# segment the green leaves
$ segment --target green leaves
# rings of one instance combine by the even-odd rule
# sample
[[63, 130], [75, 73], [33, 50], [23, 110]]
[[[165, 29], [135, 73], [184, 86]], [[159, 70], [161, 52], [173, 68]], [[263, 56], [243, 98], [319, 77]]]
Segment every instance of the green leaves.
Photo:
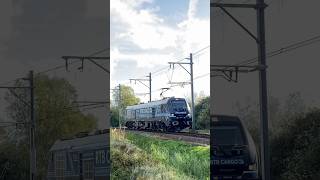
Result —
[[203, 97], [205, 98], [201, 98], [195, 106], [195, 116], [197, 125], [197, 129], [210, 129], [210, 105], [209, 107], [210, 101], [209, 103], [210, 97]]
[[[82, 113], [74, 102], [77, 100], [77, 93], [75, 88], [66, 80], [62, 78], [51, 78], [45, 75], [39, 75], [35, 77], [35, 106], [36, 128], [37, 163], [38, 169], [39, 179], [44, 179], [46, 174], [48, 153], [50, 148], [56, 140], [67, 137], [71, 137], [80, 132], [85, 131], [91, 131], [95, 129], [97, 124], [96, 118], [92, 115], [86, 115]], [[7, 93], [6, 99], [9, 104], [7, 110], [9, 115], [14, 121], [21, 122], [30, 122], [30, 110], [28, 106], [19, 99], [15, 97], [12, 93]], [[19, 163], [28, 161], [28, 155], [23, 155], [16, 149], [11, 150], [8, 145], [8, 149], [2, 147], [1, 152], [11, 152], [15, 158], [10, 159], [10, 162], [19, 164]], [[21, 146], [28, 143], [28, 126], [24, 126], [24, 131], [18, 133], [17, 137], [22, 137]], [[29, 103], [29, 90], [20, 90], [15, 90], [15, 93]], [[22, 164], [19, 169], [13, 170], [16, 174], [28, 172], [28, 165]], [[15, 179], [12, 175], [7, 179]], [[0, 160], [6, 156], [0, 156]], [[28, 152], [27, 146], [24, 151]], [[20, 162], [15, 162], [18, 158]]]
[[[135, 95], [133, 90], [130, 86], [120, 85], [120, 98], [119, 95], [119, 91], [114, 91], [113, 94], [113, 99], [115, 102], [111, 108], [111, 126], [114, 127], [118, 127], [119, 125], [119, 112], [120, 110], [122, 115], [123, 114], [126, 107], [128, 106], [135, 105], [140, 103], [140, 99], [137, 97]], [[123, 118], [121, 115], [120, 119], [123, 120]]]

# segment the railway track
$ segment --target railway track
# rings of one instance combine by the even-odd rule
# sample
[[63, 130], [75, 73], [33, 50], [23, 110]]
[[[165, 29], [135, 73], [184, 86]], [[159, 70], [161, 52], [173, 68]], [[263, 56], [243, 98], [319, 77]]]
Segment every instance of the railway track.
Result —
[[209, 145], [210, 143], [210, 135], [208, 134], [191, 133], [187, 132], [167, 132], [151, 131], [133, 130], [125, 129], [125, 131], [140, 134], [149, 135], [163, 139], [172, 140], [177, 140], [186, 142], [191, 144], [202, 145]]

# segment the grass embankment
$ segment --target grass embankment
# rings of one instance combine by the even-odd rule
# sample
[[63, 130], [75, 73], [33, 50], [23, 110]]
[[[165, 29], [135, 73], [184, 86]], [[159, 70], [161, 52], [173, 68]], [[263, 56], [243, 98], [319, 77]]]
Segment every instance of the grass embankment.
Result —
[[192, 179], [209, 179], [209, 147], [194, 146], [177, 141], [165, 140], [160, 140], [153, 137], [148, 137], [132, 133], [125, 133], [118, 130], [112, 130], [111, 135], [111, 148], [112, 170], [112, 179], [160, 179], [171, 180], [181, 179], [185, 180]]

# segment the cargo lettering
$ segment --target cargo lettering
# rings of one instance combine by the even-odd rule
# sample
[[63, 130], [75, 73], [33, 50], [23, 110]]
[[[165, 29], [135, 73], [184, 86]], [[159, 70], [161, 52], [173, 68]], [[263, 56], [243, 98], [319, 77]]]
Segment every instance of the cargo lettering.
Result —
[[244, 160], [240, 159], [234, 159], [236, 160], [231, 159], [227, 159], [225, 160], [213, 160], [213, 164], [216, 165], [240, 165], [244, 164]]

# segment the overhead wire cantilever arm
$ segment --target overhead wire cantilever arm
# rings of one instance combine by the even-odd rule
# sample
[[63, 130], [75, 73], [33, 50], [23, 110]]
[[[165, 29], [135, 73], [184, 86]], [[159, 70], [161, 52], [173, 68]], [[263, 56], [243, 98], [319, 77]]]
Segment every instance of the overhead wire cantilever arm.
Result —
[[[187, 63], [181, 62], [167, 62], [170, 64], [170, 68], [172, 64], [174, 68], [175, 63], [176, 64], [177, 64], [183, 68], [190, 76], [192, 74], [181, 64], [186, 64], [190, 65], [190, 63], [185, 62]], [[184, 59], [188, 59], [190, 58], [186, 58]]]
[[[213, 65], [209, 66], [211, 67], [210, 71], [223, 73], [220, 76], [229, 81], [236, 82], [238, 82], [238, 74], [241, 73], [247, 73], [252, 72], [266, 68], [267, 68], [266, 66], [256, 65], [251, 66], [249, 65]], [[235, 74], [235, 77], [232, 75]]]
[[233, 21], [237, 24], [245, 31], [258, 43], [259, 43], [259, 41], [257, 37], [247, 28], [239, 21], [229, 12], [223, 7], [221, 6], [218, 7], [225, 12]]
[[143, 85], [149, 89], [150, 89], [150, 87], [144, 83], [142, 82], [145, 81], [150, 81], [146, 79], [129, 79], [131, 83], [131, 81], [133, 81], [137, 82], [137, 81], [141, 83]]
[[106, 72], [110, 74], [110, 71], [104, 67], [100, 64], [95, 61], [96, 60], [110, 60], [110, 57], [103, 57], [87, 56], [62, 56], [62, 60], [63, 58], [66, 62], [65, 61], [66, 66], [66, 70], [69, 71], [68, 68], [68, 61], [73, 59], [77, 60], [81, 60], [82, 61], [82, 65], [79, 69], [83, 70], [84, 62], [84, 60], [88, 60]]
[[[93, 58], [88, 58], [89, 62], [90, 61], [105, 71], [105, 72], [110, 73], [110, 71], [95, 61], [94, 62]], [[108, 59], [109, 59], [109, 58], [108, 57]]]
[[259, 5], [261, 4], [238, 4], [220, 3], [211, 3], [210, 6], [213, 7], [217, 7], [219, 8], [225, 13], [237, 24], [245, 31], [258, 43], [259, 43], [259, 40], [256, 35], [255, 35], [245, 26], [238, 20], [229, 12], [224, 8], [251, 8], [256, 9], [262, 7], [262, 8], [266, 8], [267, 6], [267, 4]]

